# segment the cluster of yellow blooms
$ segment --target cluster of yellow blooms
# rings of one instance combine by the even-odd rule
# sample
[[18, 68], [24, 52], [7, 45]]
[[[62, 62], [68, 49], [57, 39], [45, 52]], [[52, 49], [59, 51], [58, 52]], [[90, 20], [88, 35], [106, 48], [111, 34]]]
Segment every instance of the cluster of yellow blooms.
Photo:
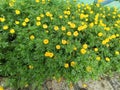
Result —
[[82, 49], [79, 51], [83, 54], [84, 54], [88, 51], [85, 50], [89, 47], [88, 46], [87, 44], [84, 44]]
[[[72, 61], [70, 64], [71, 67], [74, 67], [76, 64], [76, 62]], [[69, 64], [67, 63], [65, 63], [64, 66], [65, 68], [69, 68]]]
[[116, 34], [114, 34], [110, 36], [101, 42], [103, 43], [101, 44], [105, 45], [109, 42], [111, 41], [109, 40], [116, 39], [114, 38], [119, 37], [119, 34], [114, 35]]
[[86, 24], [78, 27], [78, 31], [81, 31], [87, 28], [87, 25]]
[[[72, 12], [68, 6], [67, 10], [62, 11], [63, 15], [58, 15], [58, 16], [60, 20], [69, 18], [71, 16], [73, 20], [67, 20], [67, 25], [56, 25], [54, 24], [52, 29], [55, 31], [60, 31], [60, 30], [68, 36], [70, 36], [69, 37], [73, 35], [75, 37], [79, 36], [82, 31], [86, 30], [90, 27], [91, 30], [95, 25], [102, 26], [104, 29], [104, 31], [111, 31], [111, 30], [113, 26], [107, 26], [107, 25], [104, 20], [105, 17], [110, 16], [111, 16], [110, 14], [106, 15], [105, 13], [107, 12], [99, 13], [95, 14], [95, 13], [91, 8], [89, 5], [79, 4], [77, 6], [78, 9], [75, 11], [78, 15], [79, 20], [81, 21], [81, 25], [80, 22], [78, 25], [75, 21], [74, 23], [74, 17], [75, 19], [77, 15], [72, 15]], [[50, 18], [50, 20], [54, 20], [54, 13], [50, 12], [51, 11], [47, 11], [43, 14], [41, 14], [36, 17], [36, 22], [35, 22], [37, 27], [43, 27], [41, 28], [48, 31], [46, 32], [50, 32], [48, 30], [50, 26], [49, 25], [48, 23], [42, 23], [42, 19], [45, 17], [46, 18]], [[105, 45], [107, 45], [111, 40], [116, 38], [119, 37], [119, 34], [113, 34], [107, 38], [103, 40], [102, 39], [102, 44]], [[87, 44], [83, 44], [82, 47], [79, 52], [82, 54], [86, 54], [87, 52], [88, 46]], [[27, 17], [23, 19], [22, 25], [23, 27], [27, 26], [28, 23], [32, 21], [30, 18]], [[64, 66], [66, 68], [73, 67], [77, 64], [75, 63], [77, 62], [73, 61], [69, 63], [65, 63]], [[54, 57], [54, 53], [52, 52], [47, 51], [44, 55], [46, 57], [50, 57], [50, 58]], [[117, 9], [114, 9], [113, 13], [112, 11], [113, 17], [111, 18], [115, 18], [119, 17], [120, 19], [120, 15], [119, 13], [116, 17], [115, 15], [117, 14]], [[65, 39], [63, 39], [59, 42], [63, 44], [62, 45], [66, 45], [69, 44], [69, 40]], [[14, 11], [17, 16], [21, 15], [23, 13], [21, 13], [22, 11], [18, 9], [17, 9]], [[114, 26], [116, 27], [120, 27], [120, 20], [116, 20]], [[34, 34], [31, 34], [29, 37], [29, 38], [31, 41], [35, 39], [38, 36], [34, 36]], [[45, 4], [46, 2], [46, 0], [39, 0], [35, 0], [36, 3], [40, 3]], [[101, 31], [97, 32], [98, 37], [100, 37], [104, 36], [104, 34], [101, 29]], [[49, 39], [44, 39], [42, 43], [46, 45], [50, 43]], [[11, 26], [5, 25], [2, 26], [3, 30], [8, 30], [10, 27]], [[0, 22], [2, 23], [6, 21], [6, 18], [4, 17], [0, 17]], [[12, 27], [9, 32], [12, 34], [14, 34], [17, 32]], [[90, 72], [92, 71], [92, 67], [88, 66], [87, 68], [86, 66], [86, 71]], [[14, 6], [15, 0], [11, 0], [10, 4], [9, 2], [10, 7]], [[62, 49], [61, 48], [61, 45], [59, 44], [58, 44], [54, 47], [58, 50]], [[94, 18], [92, 22], [88, 22], [90, 18], [90, 14], [94, 16], [93, 18]], [[20, 21], [18, 20], [14, 20], [15, 24], [18, 25], [20, 24]], [[100, 61], [101, 59], [100, 55], [96, 56], [96, 60]], [[110, 59], [109, 57], [105, 57], [106, 62], [107, 61], [110, 61]], [[89, 14], [84, 14], [85, 10], [88, 10]], [[98, 52], [98, 48], [94, 48], [94, 51], [97, 52]], [[119, 51], [116, 51], [115, 54], [118, 55], [119, 55]], [[34, 67], [30, 65], [29, 68], [31, 69]], [[104, 0], [98, 0], [99, 3], [103, 1]], [[76, 48], [75, 46], [73, 50], [77, 50], [77, 46]], [[95, 5], [98, 7], [101, 5], [97, 4]], [[84, 7], [83, 11], [82, 9], [81, 11], [81, 7]], [[100, 10], [103, 10], [103, 8], [100, 8]], [[110, 11], [110, 8], [107, 9]], [[51, 1], [49, 0], [47, 0], [47, 1]]]
[[[36, 3], [42, 2], [42, 4], [45, 4], [46, 2], [46, 0], [34, 0], [36, 1]], [[47, 0], [49, 2], [51, 0]]]
[[45, 52], [45, 57], [49, 57], [51, 58], [55, 55], [51, 52]]

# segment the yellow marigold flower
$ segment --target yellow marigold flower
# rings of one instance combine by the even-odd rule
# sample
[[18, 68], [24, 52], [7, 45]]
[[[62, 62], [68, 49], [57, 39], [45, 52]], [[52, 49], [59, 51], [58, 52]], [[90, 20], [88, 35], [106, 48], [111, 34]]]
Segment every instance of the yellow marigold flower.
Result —
[[98, 48], [94, 48], [94, 51], [97, 52], [98, 50]]
[[69, 11], [68, 10], [66, 14], [69, 15], [72, 13]]
[[13, 34], [15, 33], [15, 30], [14, 29], [10, 29], [10, 33]]
[[55, 55], [52, 53], [50, 53], [49, 56], [51, 58]]
[[103, 45], [107, 44], [107, 43], [104, 39], [102, 42]]
[[40, 26], [41, 24], [40, 20], [39, 22], [38, 20], [36, 23], [37, 26]]
[[67, 14], [67, 11], [62, 12], [65, 14]]
[[59, 28], [58, 26], [54, 26], [54, 30], [56, 31], [60, 29]]
[[51, 17], [49, 18], [52, 20], [55, 18]]
[[107, 44], [105, 45], [108, 47], [111, 45]]
[[29, 18], [24, 18], [26, 19], [23, 21], [28, 22], [30, 21]]
[[19, 25], [17, 24], [21, 23], [19, 21], [15, 21], [15, 24]]
[[40, 18], [41, 16], [43, 19], [44, 15], [45, 14], [40, 14]]
[[73, 67], [76, 65], [76, 62], [73, 61], [69, 64]]
[[95, 5], [98, 7], [100, 7], [100, 4], [98, 3]]
[[114, 11], [113, 13], [112, 11], [112, 14], [116, 14], [118, 13]]
[[9, 27], [6, 25], [4, 25], [3, 28], [3, 30], [7, 30]]
[[77, 47], [75, 47], [72, 49], [76, 51], [77, 49]]
[[116, 16], [112, 16], [112, 18], [116, 18]]
[[116, 37], [119, 37], [119, 34], [116, 34]]
[[15, 12], [18, 16], [20, 13], [20, 11], [19, 10], [15, 10]]
[[46, 16], [50, 16], [50, 18], [52, 14], [50, 12], [46, 12]]
[[76, 37], [79, 35], [78, 31], [76, 31], [72, 34]]
[[45, 4], [47, 2], [44, 0], [42, 0], [42, 4]]
[[102, 59], [100, 58], [102, 57], [98, 56], [97, 55], [96, 60], [100, 61]]
[[80, 8], [82, 6], [79, 4], [77, 4], [77, 8]]
[[103, 34], [104, 33], [100, 32], [98, 34], [99, 37], [103, 36]]
[[34, 67], [31, 65], [28, 66], [29, 69], [33, 69]]
[[42, 18], [38, 16], [37, 18], [36, 16], [36, 20], [40, 21], [41, 19]]
[[26, 26], [27, 24], [28, 23], [24, 22], [23, 21], [22, 26]]
[[84, 14], [80, 14], [80, 19], [86, 18], [85, 17], [85, 15]]
[[64, 66], [65, 68], [69, 68], [69, 64], [67, 63], [65, 63]]
[[73, 23], [71, 23], [70, 26], [71, 28], [75, 28], [77, 26]]
[[118, 55], [120, 54], [119, 51], [115, 51], [115, 54]]
[[30, 38], [32, 40], [34, 40], [35, 36], [33, 35], [31, 35]]
[[62, 47], [60, 45], [56, 45], [56, 49], [60, 49]]
[[108, 62], [111, 60], [109, 59], [111, 58], [107, 57], [104, 59]]
[[110, 29], [110, 27], [105, 27], [104, 30], [109, 31]]
[[90, 10], [90, 14], [93, 14], [95, 12], [91, 11]]
[[80, 51], [83, 55], [84, 53], [85, 55], [86, 51], [85, 49], [81, 49]]
[[66, 29], [66, 27], [62, 26], [61, 29], [63, 31], [67, 30]]
[[0, 18], [0, 22], [4, 22], [5, 20], [5, 18]]
[[38, 3], [41, 1], [39, 0], [34, 0]]
[[69, 25], [73, 23], [69, 21], [68, 23]]
[[85, 19], [85, 21], [88, 21], [88, 19]]
[[87, 49], [88, 47], [87, 43], [86, 45], [85, 43], [83, 46], [84, 49]]
[[61, 15], [58, 17], [61, 19], [64, 17]]
[[112, 39], [116, 38], [116, 35], [113, 34], [110, 38]]
[[49, 52], [45, 52], [45, 56], [48, 57], [50, 56], [50, 53]]
[[44, 39], [43, 42], [44, 44], [48, 44], [49, 42], [49, 40], [48, 39]]
[[66, 15], [63, 16], [66, 18], [68, 18], [68, 16]]
[[13, 7], [14, 6], [14, 2], [12, 1], [10, 1], [9, 4], [10, 7]]
[[3, 86], [0, 86], [0, 90], [4, 90]]
[[87, 72], [91, 72], [92, 71], [92, 67], [91, 66], [87, 66], [86, 69]]
[[67, 44], [67, 41], [66, 40], [62, 40], [62, 44], [65, 44], [63, 45]]
[[71, 36], [72, 34], [69, 30], [67, 33], [68, 36]]
[[43, 28], [46, 29], [48, 28], [47, 24], [43, 24]]

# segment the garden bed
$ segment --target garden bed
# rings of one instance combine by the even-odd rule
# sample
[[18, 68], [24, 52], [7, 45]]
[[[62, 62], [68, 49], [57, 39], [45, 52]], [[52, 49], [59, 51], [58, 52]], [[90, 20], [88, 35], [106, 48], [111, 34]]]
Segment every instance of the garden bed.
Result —
[[120, 44], [119, 46], [120, 40], [120, 12], [117, 8], [113, 7], [103, 6], [99, 4], [85, 4], [81, 3], [79, 4], [74, 0], [69, 2], [69, 0], [63, 1], [65, 0], [30, 0], [29, 2], [26, 0], [6, 0], [1, 3], [0, 8], [0, 76], [7, 77], [8, 86], [12, 87], [16, 89], [23, 89], [27, 85], [32, 85], [33, 90], [37, 87], [41, 90], [41, 86], [45, 80], [49, 80], [54, 79], [58, 81], [62, 78], [65, 80], [68, 85], [73, 84], [81, 80], [85, 81], [90, 80], [96, 80], [102, 77], [107, 75], [111, 76], [115, 73], [120, 73]]

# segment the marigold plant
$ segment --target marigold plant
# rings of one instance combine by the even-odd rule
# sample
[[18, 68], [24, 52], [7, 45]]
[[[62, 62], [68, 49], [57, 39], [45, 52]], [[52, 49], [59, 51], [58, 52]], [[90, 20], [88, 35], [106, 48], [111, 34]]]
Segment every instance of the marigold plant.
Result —
[[8, 83], [14, 87], [18, 90], [32, 85], [33, 90], [37, 87], [40, 90], [40, 86], [42, 85], [45, 80], [51, 79], [55, 79], [59, 81], [63, 78], [69, 84], [77, 82], [79, 80], [97, 79], [102, 76], [112, 74], [116, 72], [120, 72], [120, 29], [120, 10], [114, 7], [111, 8], [107, 6], [102, 6], [99, 4], [87, 4], [79, 3], [75, 0], [4, 0], [0, 4], [0, 76], [8, 78]]

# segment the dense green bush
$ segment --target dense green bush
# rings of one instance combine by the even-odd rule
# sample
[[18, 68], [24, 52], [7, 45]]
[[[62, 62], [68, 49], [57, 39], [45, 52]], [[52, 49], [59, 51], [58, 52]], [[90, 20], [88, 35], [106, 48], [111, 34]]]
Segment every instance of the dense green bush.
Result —
[[70, 2], [67, 0], [24, 0], [6, 0], [1, 3], [0, 8], [0, 76], [9, 78], [10, 85], [11, 85], [17, 88], [23, 88], [28, 85], [33, 85], [34, 87], [39, 86], [47, 79], [51, 79], [53, 78], [59, 81], [61, 78], [65, 79], [69, 83], [76, 82], [80, 79], [84, 80], [93, 79], [97, 79], [101, 76], [110, 74], [114, 71], [115, 72], [120, 72], [120, 36], [119, 38], [120, 30], [120, 11], [116, 8], [104, 7], [98, 4], [84, 5], [86, 4], [77, 4], [74, 0]]

